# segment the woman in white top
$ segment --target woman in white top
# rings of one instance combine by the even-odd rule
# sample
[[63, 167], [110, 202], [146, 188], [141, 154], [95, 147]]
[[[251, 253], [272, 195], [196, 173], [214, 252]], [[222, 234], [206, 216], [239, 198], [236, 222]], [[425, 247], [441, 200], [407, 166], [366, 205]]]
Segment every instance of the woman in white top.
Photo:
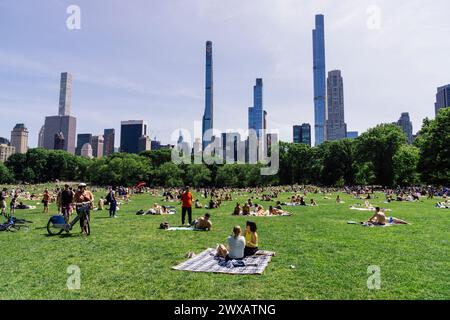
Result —
[[244, 258], [244, 251], [246, 243], [245, 239], [242, 235], [242, 232], [240, 226], [235, 226], [233, 229], [233, 235], [229, 236], [227, 240], [228, 244], [227, 246], [220, 244], [217, 248], [217, 256], [225, 257], [226, 261], [235, 259], [239, 260]]

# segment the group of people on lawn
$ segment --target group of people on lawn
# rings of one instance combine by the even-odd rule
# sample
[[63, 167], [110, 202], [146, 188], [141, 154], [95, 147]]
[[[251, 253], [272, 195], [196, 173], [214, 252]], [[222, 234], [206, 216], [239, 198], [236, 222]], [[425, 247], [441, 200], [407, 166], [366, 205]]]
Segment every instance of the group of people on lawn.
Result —
[[[216, 254], [228, 260], [236, 259], [243, 259], [244, 257], [254, 255], [258, 250], [258, 242], [257, 227], [255, 222], [248, 221], [243, 236], [241, 227], [238, 225], [233, 228], [232, 235], [227, 238], [227, 245], [222, 244], [218, 245]], [[186, 225], [186, 213], [188, 216], [188, 225], [200, 230], [211, 231], [212, 229], [212, 224], [209, 213], [207, 213], [203, 216], [193, 221], [192, 218], [192, 203], [193, 197], [189, 187], [186, 187], [181, 196], [182, 206], [182, 226]]]

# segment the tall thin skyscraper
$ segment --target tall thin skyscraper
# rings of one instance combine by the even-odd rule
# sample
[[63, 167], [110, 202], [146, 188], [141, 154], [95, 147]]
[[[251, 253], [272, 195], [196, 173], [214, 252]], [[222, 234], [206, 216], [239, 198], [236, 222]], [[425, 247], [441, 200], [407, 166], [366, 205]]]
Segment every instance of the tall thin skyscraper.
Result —
[[26, 153], [28, 150], [28, 137], [29, 133], [27, 128], [26, 128], [24, 124], [16, 124], [11, 133], [11, 146], [15, 147], [15, 152], [18, 153]]
[[55, 150], [55, 136], [58, 135], [57, 148], [73, 154], [75, 153], [76, 127], [76, 118], [71, 116], [70, 115], [71, 107], [72, 85], [72, 75], [68, 73], [62, 73], [61, 76], [60, 88], [59, 111], [57, 116], [49, 116], [45, 118], [43, 144], [43, 148], [51, 150]]
[[214, 112], [213, 101], [213, 69], [212, 42], [207, 40], [206, 45], [206, 67], [205, 90], [205, 107], [202, 124], [202, 141], [203, 151], [211, 142], [211, 138], [205, 138], [205, 131], [213, 129], [213, 116]]
[[108, 156], [114, 153], [115, 139], [115, 129], [105, 129], [104, 132], [104, 147], [103, 154], [104, 156]]
[[343, 80], [340, 70], [333, 70], [328, 73], [327, 88], [328, 101], [327, 108], [327, 113], [328, 115], [326, 123], [326, 140], [333, 141], [340, 140], [346, 138], [347, 126], [345, 122], [344, 111], [344, 91]]
[[439, 110], [445, 108], [450, 107], [450, 83], [449, 85], [443, 86], [438, 88], [436, 96], [435, 111], [436, 116], [439, 112]]
[[314, 104], [315, 126], [315, 146], [319, 145], [326, 140], [326, 132], [325, 128], [326, 120], [326, 73], [325, 50], [324, 15], [316, 15], [315, 20], [315, 28], [313, 31], [313, 53], [314, 87]]
[[257, 138], [260, 139], [260, 134], [261, 134], [260, 130], [264, 129], [264, 121], [263, 98], [263, 80], [260, 78], [258, 78], [254, 87], [254, 92], [253, 94], [254, 98], [254, 102], [253, 107], [249, 107], [248, 112], [248, 130], [255, 130]]
[[59, 111], [58, 115], [61, 116], [69, 116], [71, 112], [72, 87], [72, 76], [70, 73], [64, 72], [66, 73], [61, 73], [60, 90], [59, 107]]

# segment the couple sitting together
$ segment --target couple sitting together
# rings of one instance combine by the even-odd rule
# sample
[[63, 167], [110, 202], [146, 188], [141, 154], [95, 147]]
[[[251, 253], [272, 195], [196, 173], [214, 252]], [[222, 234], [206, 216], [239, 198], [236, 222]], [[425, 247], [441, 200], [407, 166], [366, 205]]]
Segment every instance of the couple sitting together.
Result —
[[223, 258], [227, 261], [232, 260], [241, 260], [247, 256], [251, 256], [256, 254], [258, 250], [258, 239], [256, 223], [248, 221], [246, 225], [246, 229], [244, 231], [244, 235], [242, 235], [241, 227], [236, 225], [233, 229], [233, 234], [227, 238], [227, 242], [228, 242], [227, 246], [220, 244], [217, 248], [216, 255]]

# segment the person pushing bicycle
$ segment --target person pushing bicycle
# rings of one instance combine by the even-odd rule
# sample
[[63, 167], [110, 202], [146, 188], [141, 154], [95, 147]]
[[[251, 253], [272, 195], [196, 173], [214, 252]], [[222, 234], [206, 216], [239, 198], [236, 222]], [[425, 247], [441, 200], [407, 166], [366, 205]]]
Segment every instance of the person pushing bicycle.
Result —
[[[84, 183], [80, 183], [78, 187], [78, 191], [74, 194], [74, 201], [78, 216], [79, 215], [84, 215], [88, 222], [90, 220], [90, 210], [93, 208], [94, 198], [93, 194], [87, 190], [87, 185]], [[88, 234], [85, 227], [84, 222], [85, 221], [82, 217], [80, 220], [81, 233]]]

